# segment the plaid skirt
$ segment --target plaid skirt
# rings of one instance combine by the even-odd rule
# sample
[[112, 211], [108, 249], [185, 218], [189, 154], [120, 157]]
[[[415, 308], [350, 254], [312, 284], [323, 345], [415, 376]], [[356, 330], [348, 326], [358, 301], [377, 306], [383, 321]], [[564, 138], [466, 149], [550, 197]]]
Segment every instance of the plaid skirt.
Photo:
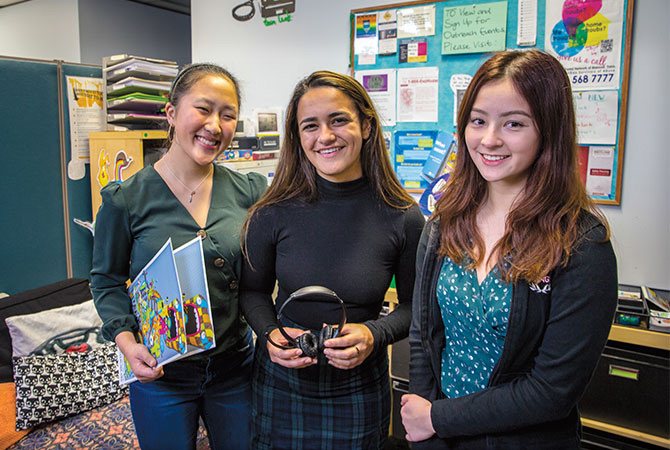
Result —
[[301, 369], [288, 369], [270, 361], [266, 348], [257, 348], [253, 367], [251, 443], [251, 449], [285, 449], [298, 450], [359, 449], [382, 449], [389, 433], [391, 403], [387, 351], [383, 349], [370, 355], [361, 365], [349, 370], [341, 370], [328, 365], [326, 358], [322, 356], [316, 365]]

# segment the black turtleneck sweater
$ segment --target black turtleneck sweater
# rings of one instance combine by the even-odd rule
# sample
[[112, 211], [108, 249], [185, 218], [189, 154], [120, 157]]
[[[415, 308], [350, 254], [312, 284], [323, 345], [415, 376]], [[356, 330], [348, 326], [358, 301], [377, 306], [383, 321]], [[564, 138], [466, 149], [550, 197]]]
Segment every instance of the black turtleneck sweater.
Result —
[[[276, 300], [277, 311], [292, 292], [309, 285], [320, 285], [335, 291], [345, 304], [349, 323], [364, 323], [371, 329], [376, 349], [388, 345], [408, 335], [411, 318], [411, 303], [415, 272], [416, 249], [425, 220], [416, 204], [405, 210], [392, 208], [377, 198], [372, 186], [363, 178], [346, 183], [332, 183], [317, 177], [318, 199], [311, 203], [290, 200], [280, 204], [263, 208], [256, 213], [250, 224], [247, 237], [247, 249], [250, 262], [243, 266], [240, 291], [241, 308], [248, 322], [259, 336], [277, 326], [276, 313], [271, 296], [277, 280], [279, 289]], [[340, 323], [341, 309], [336, 302], [327, 303], [296, 299], [284, 309], [283, 316], [304, 328], [320, 329], [322, 323], [335, 324]], [[394, 312], [384, 318], [378, 318], [385, 294], [395, 274], [399, 305]]]

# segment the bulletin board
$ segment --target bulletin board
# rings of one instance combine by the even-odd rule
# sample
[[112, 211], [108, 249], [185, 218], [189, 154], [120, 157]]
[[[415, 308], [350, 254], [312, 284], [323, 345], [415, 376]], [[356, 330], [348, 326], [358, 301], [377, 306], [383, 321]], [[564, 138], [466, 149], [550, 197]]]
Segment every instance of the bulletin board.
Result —
[[[620, 205], [634, 0], [588, 0], [581, 2], [566, 0], [460, 0], [426, 1], [421, 0], [350, 10], [350, 71], [368, 90], [383, 120], [386, 141], [398, 176], [408, 192], [420, 193], [430, 185], [430, 177], [417, 178], [416, 174], [422, 159], [429, 161], [431, 140], [444, 146], [445, 135], [452, 139], [456, 131], [456, 111], [468, 82], [482, 63], [498, 50], [539, 48], [561, 59], [571, 81], [577, 116], [580, 174], [590, 196], [598, 204]], [[402, 103], [408, 81], [413, 83], [426, 82], [412, 92], [426, 88], [438, 93], [432, 99], [424, 98], [408, 113]], [[434, 17], [432, 34], [422, 34], [430, 31], [423, 22], [430, 19]], [[420, 145], [412, 149], [412, 143]]]

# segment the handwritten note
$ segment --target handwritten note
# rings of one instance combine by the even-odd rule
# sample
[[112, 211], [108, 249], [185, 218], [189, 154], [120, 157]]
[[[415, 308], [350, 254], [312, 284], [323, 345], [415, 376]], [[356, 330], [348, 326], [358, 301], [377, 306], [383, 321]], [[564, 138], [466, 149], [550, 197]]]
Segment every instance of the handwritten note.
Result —
[[575, 108], [577, 128], [578, 144], [589, 144], [612, 145], [616, 144], [618, 108], [618, 91], [588, 91], [586, 92], [573, 92]]
[[506, 28], [507, 20], [507, 1], [482, 4], [474, 4], [463, 6], [444, 8], [442, 46], [442, 54], [458, 54], [500, 51], [505, 49]]

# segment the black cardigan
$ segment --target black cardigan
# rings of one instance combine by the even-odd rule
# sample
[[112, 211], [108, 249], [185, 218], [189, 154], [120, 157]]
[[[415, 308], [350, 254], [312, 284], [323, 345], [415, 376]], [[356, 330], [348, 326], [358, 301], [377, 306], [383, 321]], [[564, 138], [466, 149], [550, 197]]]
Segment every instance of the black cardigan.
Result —
[[488, 387], [482, 391], [449, 400], [442, 394], [440, 375], [441, 351], [445, 344], [445, 334], [436, 298], [436, 285], [443, 259], [436, 256], [440, 238], [439, 223], [432, 221], [426, 225], [417, 252], [417, 276], [415, 284], [410, 342], [411, 354], [409, 391], [432, 401], [431, 418], [437, 434], [433, 438], [413, 445], [413, 449], [430, 448], [578, 448], [581, 429], [576, 405], [588, 384], [607, 339], [616, 305], [618, 285], [616, 259], [604, 227], [592, 214], [584, 213], [579, 221], [580, 236], [567, 265], [555, 269], [539, 285], [522, 281], [514, 283], [508, 328], [501, 357], [492, 372]]

